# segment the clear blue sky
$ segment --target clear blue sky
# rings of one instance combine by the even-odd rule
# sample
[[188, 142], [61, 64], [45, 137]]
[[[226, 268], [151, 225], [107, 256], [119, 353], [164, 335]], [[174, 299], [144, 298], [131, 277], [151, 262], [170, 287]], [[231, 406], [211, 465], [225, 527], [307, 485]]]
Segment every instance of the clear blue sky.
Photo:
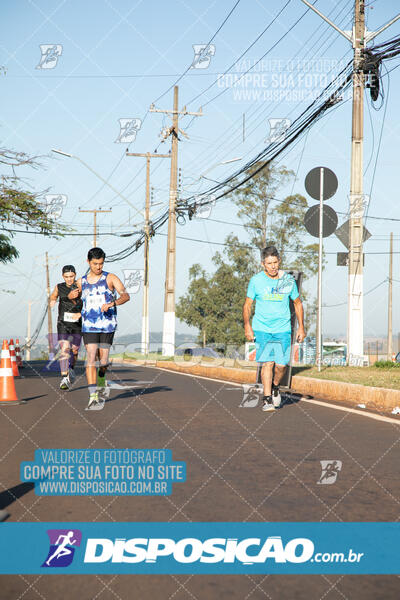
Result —
[[[0, 77], [1, 94], [0, 129], [1, 146], [36, 155], [49, 155], [52, 147], [77, 155], [111, 182], [138, 210], [144, 207], [145, 159], [125, 157], [126, 143], [114, 143], [119, 134], [119, 118], [145, 118], [135, 142], [128, 145], [132, 152], [169, 151], [170, 141], [160, 145], [159, 129], [170, 122], [168, 117], [147, 112], [149, 105], [167, 91], [155, 104], [162, 109], [172, 108], [172, 90], [166, 91], [193, 61], [193, 44], [208, 43], [234, 4], [233, 0], [198, 2], [190, 0], [169, 3], [119, 0], [49, 2], [41, 0], [2, 1], [0, 62], [8, 71]], [[267, 53], [241, 87], [226, 89], [228, 81], [216, 83], [197, 99], [191, 102], [237, 59], [285, 5], [286, 1], [242, 0], [213, 41], [216, 50], [208, 69], [191, 69], [179, 82], [179, 105], [194, 111], [225, 89], [223, 94], [204, 107], [204, 116], [192, 120], [186, 116], [180, 124], [190, 137], [179, 144], [179, 164], [183, 177], [183, 195], [206, 189], [207, 184], [196, 181], [203, 174], [219, 181], [264, 148], [271, 118], [294, 118], [309, 104], [308, 93], [322, 88], [326, 77], [330, 79], [351, 56], [350, 44], [310, 11], [274, 49], [270, 49], [307, 9], [299, 0], [293, 0], [231, 72], [240, 74]], [[14, 237], [21, 258], [0, 268], [0, 287], [16, 294], [2, 293], [2, 314], [8, 316], [1, 335], [26, 336], [26, 300], [39, 300], [33, 307], [33, 327], [38, 318], [45, 296], [44, 252], [51, 254], [51, 284], [59, 282], [62, 264], [73, 263], [82, 274], [87, 250], [91, 247], [92, 215], [79, 213], [79, 208], [112, 208], [112, 214], [99, 215], [100, 244], [109, 255], [128, 246], [129, 238], [105, 235], [101, 232], [126, 232], [141, 221], [131, 206], [106, 187], [78, 161], [56, 156], [41, 159], [46, 169], [20, 171], [32, 189], [67, 195], [68, 201], [61, 218], [87, 237], [68, 237], [60, 241], [20, 233]], [[384, 79], [387, 109], [373, 110], [366, 95], [365, 114], [365, 193], [370, 190], [382, 124], [383, 132], [369, 208], [369, 215], [400, 218], [397, 199], [399, 123], [398, 114], [400, 68]], [[298, 174], [278, 196], [282, 198], [290, 192], [305, 194], [303, 181], [310, 168], [322, 165], [335, 170], [339, 180], [338, 192], [329, 202], [337, 211], [348, 211], [351, 105], [346, 95], [343, 103], [312, 127], [306, 139], [293, 147], [279, 161]], [[244, 229], [225, 222], [239, 223], [233, 204], [225, 199], [213, 208], [211, 218], [225, 223], [202, 219], [178, 227], [177, 235], [203, 240], [207, 243], [177, 239], [177, 297], [186, 292], [188, 268], [196, 261], [211, 270], [211, 257], [231, 231], [247, 242]], [[324, 331], [332, 334], [346, 331], [347, 268], [336, 266], [336, 254], [329, 254], [323, 284], [324, 304], [344, 304], [324, 309]], [[166, 238], [160, 234], [151, 244], [151, 330], [162, 330]], [[383, 334], [387, 326], [387, 283], [365, 296], [365, 334]], [[369, 219], [366, 224], [373, 237], [365, 244], [365, 252], [388, 252], [390, 231], [395, 232], [395, 253], [400, 250], [397, 222]], [[169, 160], [152, 160], [152, 184], [158, 212], [168, 203]], [[364, 291], [370, 290], [388, 275], [388, 254], [366, 254]], [[352, 3], [347, 0], [319, 0], [316, 6], [344, 29], [351, 29]], [[368, 29], [375, 30], [398, 12], [397, 1], [366, 2]], [[120, 312], [120, 333], [140, 332], [142, 299], [139, 293]], [[38, 69], [41, 44], [61, 44], [62, 52], [54, 69]], [[143, 249], [124, 261], [112, 264], [111, 269], [122, 277], [122, 269], [143, 268]], [[400, 283], [394, 282], [394, 332], [400, 330], [398, 304]], [[327, 253], [346, 250], [334, 235], [324, 242]], [[400, 22], [378, 37], [379, 43], [400, 33]], [[288, 91], [288, 101], [268, 97], [271, 91]], [[394, 256], [394, 277], [400, 280], [399, 255]], [[222, 166], [220, 162], [241, 156], [243, 161]], [[246, 114], [246, 135], [243, 143], [242, 121]], [[189, 331], [185, 325], [178, 322], [177, 331]], [[309, 244], [313, 239], [305, 233], [304, 241]], [[390, 70], [400, 58], [387, 64]], [[315, 280], [307, 283], [314, 290]]]

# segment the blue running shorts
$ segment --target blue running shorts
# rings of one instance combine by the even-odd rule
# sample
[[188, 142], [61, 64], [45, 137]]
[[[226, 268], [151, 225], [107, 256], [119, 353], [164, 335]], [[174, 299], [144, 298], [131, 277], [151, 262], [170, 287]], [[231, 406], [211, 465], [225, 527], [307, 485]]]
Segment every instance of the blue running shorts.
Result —
[[268, 333], [260, 331], [254, 331], [256, 347], [256, 362], [274, 362], [279, 365], [288, 365], [290, 361], [291, 345], [291, 332], [273, 333]]

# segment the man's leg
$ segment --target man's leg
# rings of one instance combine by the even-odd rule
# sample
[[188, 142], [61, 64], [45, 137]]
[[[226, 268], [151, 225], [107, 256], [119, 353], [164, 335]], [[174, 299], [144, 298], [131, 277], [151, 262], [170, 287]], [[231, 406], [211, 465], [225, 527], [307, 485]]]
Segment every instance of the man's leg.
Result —
[[[98, 372], [98, 379], [102, 379], [105, 378], [106, 371], [109, 365], [109, 359], [110, 345], [105, 343], [102, 343], [99, 349], [100, 353], [100, 364]], [[102, 383], [104, 382], [99, 382]]]
[[285, 374], [287, 366], [290, 362], [291, 344], [291, 333], [287, 332], [274, 334], [277, 342], [277, 348], [274, 377], [272, 387], [272, 394], [274, 407], [278, 409], [281, 405], [281, 395], [279, 385]]
[[275, 362], [275, 369], [274, 373], [273, 382], [274, 386], [278, 386], [280, 383], [286, 371], [287, 365], [283, 365], [277, 364]]
[[96, 360], [96, 356], [98, 348], [98, 343], [89, 343], [85, 345], [87, 354], [86, 361], [86, 374], [88, 386], [95, 386], [96, 384], [97, 377]]
[[61, 375], [64, 377], [68, 375], [68, 366], [69, 360], [70, 346], [69, 341], [65, 339], [59, 339], [60, 353], [60, 357], [59, 359]]
[[99, 349], [100, 359], [100, 364], [98, 372], [97, 381], [98, 387], [105, 387], [106, 384], [105, 379], [106, 371], [109, 365], [109, 354], [111, 346], [113, 342], [114, 332], [101, 334], [100, 339]]
[[261, 378], [263, 384], [264, 396], [271, 396], [273, 367], [274, 362], [265, 362], [262, 367]]
[[74, 369], [77, 360], [79, 348], [78, 347], [73, 345], [72, 348], [72, 354], [70, 358], [70, 368], [73, 369]]
[[76, 377], [75, 371], [74, 370], [76, 362], [77, 362], [78, 354], [80, 346], [80, 338], [79, 340], [79, 344], [77, 344], [77, 340], [76, 335], [74, 335], [74, 339], [72, 341], [72, 352], [70, 353], [69, 362], [69, 368], [68, 375], [71, 382], [72, 383], [75, 381]]
[[86, 364], [86, 374], [89, 394], [89, 398], [88, 409], [93, 405], [97, 405], [99, 401], [99, 398], [97, 390], [97, 380], [96, 356], [98, 349], [98, 343], [91, 341], [85, 340], [89, 343], [85, 343], [87, 355]]
[[70, 350], [70, 345], [69, 341], [64, 334], [58, 334], [59, 338], [59, 345], [60, 349], [59, 362], [61, 374], [61, 381], [59, 386], [61, 390], [66, 390], [70, 389], [69, 370], [68, 370]]
[[274, 360], [272, 355], [271, 357], [271, 348], [270, 343], [271, 334], [260, 331], [254, 331], [256, 346], [256, 361], [262, 364], [261, 377], [263, 385], [264, 395], [262, 409], [264, 411], [274, 410], [271, 393], [273, 370]]

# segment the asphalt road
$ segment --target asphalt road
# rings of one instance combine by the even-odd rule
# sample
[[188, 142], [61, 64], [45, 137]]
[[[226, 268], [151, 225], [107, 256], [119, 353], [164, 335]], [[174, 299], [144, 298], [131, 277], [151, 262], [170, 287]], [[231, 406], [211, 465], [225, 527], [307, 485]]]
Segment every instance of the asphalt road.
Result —
[[[399, 451], [400, 425], [375, 420], [359, 415], [301, 401], [285, 405], [278, 411], [263, 413], [260, 408], [240, 408], [242, 389], [232, 385], [145, 367], [114, 367], [109, 378], [120, 383], [148, 382], [129, 392], [113, 390], [102, 411], [85, 411], [88, 395], [83, 376], [79, 377], [72, 391], [62, 392], [58, 389], [59, 375], [40, 371], [45, 363], [33, 362], [23, 370], [25, 378], [16, 381], [18, 398], [27, 402], [16, 406], [1, 406], [0, 445], [0, 508], [9, 512], [9, 521], [35, 522], [40, 521], [397, 521], [400, 513]], [[221, 598], [287, 600], [399, 599], [400, 595], [400, 578], [393, 576], [270, 575], [264, 576], [153, 575], [63, 576], [24, 575], [0, 577], [0, 598], [4, 600], [91, 599], [212, 600]], [[187, 479], [185, 483], [175, 483], [171, 497], [36, 497], [31, 484], [19, 482], [20, 461], [33, 460], [35, 448], [159, 448], [172, 449], [174, 460], [187, 461]], [[334, 484], [320, 485], [321, 460], [342, 461], [342, 467]]]

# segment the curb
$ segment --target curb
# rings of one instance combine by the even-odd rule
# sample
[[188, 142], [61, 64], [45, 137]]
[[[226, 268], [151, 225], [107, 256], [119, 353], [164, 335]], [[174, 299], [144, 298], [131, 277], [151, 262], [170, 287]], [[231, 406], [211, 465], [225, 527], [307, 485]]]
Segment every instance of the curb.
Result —
[[[349, 404], [356, 407], [360, 404], [364, 404], [367, 409], [387, 412], [396, 406], [400, 406], [400, 391], [386, 388], [378, 388], [349, 383], [325, 380], [295, 375], [292, 379], [292, 390], [301, 394], [314, 396], [320, 399]], [[184, 367], [173, 362], [155, 361], [154, 367], [177, 372], [187, 373], [238, 383], [256, 383], [256, 371], [224, 367], [212, 367], [188, 363]]]

